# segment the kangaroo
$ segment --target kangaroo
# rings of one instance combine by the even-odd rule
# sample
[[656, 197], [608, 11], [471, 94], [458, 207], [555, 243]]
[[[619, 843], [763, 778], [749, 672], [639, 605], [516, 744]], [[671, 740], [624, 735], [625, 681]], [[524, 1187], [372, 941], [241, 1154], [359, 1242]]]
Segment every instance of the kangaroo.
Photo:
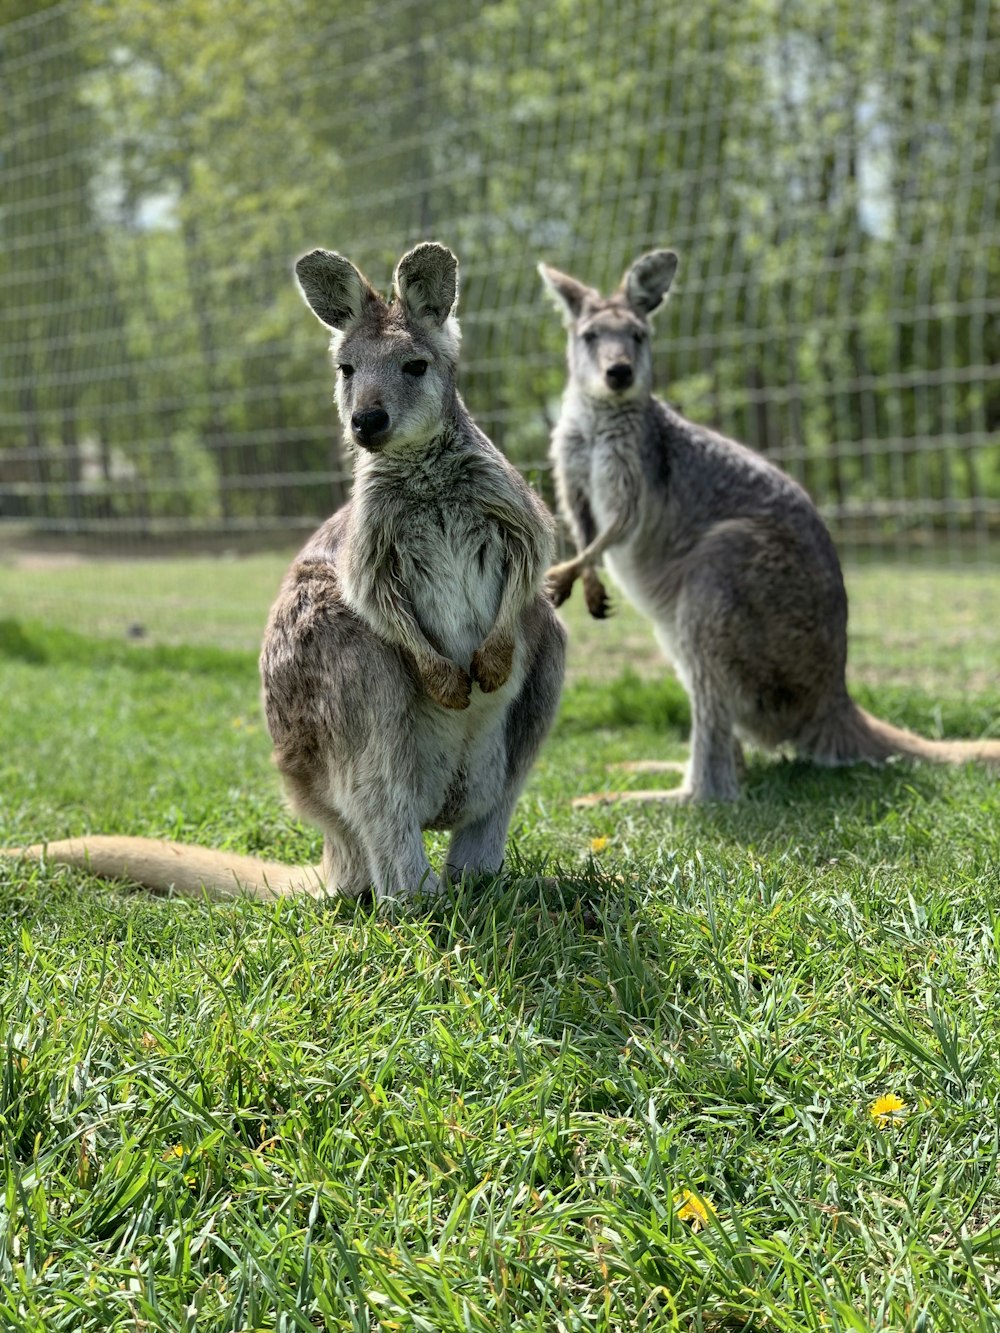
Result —
[[[657, 250], [637, 258], [610, 297], [543, 263], [538, 269], [567, 326], [569, 378], [551, 447], [559, 509], [569, 521], [578, 555], [549, 569], [547, 584], [555, 605], [562, 605], [580, 577], [588, 610], [596, 619], [608, 615], [609, 603], [596, 569], [601, 559], [625, 596], [653, 622], [658, 642], [672, 661], [692, 703], [691, 755], [679, 790], [610, 792], [580, 798], [579, 804], [625, 799], [681, 801], [734, 800], [739, 794], [743, 763], [741, 739], [769, 748], [786, 745], [821, 765], [880, 762], [897, 755], [955, 763], [976, 760], [1000, 763], [1000, 741], [931, 741], [878, 720], [853, 703], [846, 688], [847, 596], [835, 545], [813, 502], [799, 485], [751, 449], [690, 421], [653, 394], [649, 320], [668, 292], [679, 260], [671, 250]], [[638, 762], [633, 772], [676, 766]]]
[[296, 869], [200, 848], [133, 838], [88, 838], [27, 848], [21, 853], [191, 895], [268, 897], [288, 893], [358, 896], [373, 886], [378, 901], [438, 890], [443, 880], [429, 866], [421, 835], [424, 829], [451, 829], [444, 878], [500, 871], [512, 810], [559, 703], [566, 637], [542, 585], [552, 554], [552, 520], [544, 504], [473, 422], [455, 386], [461, 333], [455, 315], [458, 262], [446, 246], [425, 242], [402, 256], [395, 270], [392, 302], [386, 302], [352, 263], [334, 251], [314, 250], [298, 259], [295, 275], [307, 304], [332, 334], [337, 408], [355, 464], [352, 497], [313, 536], [291, 565], [270, 614], [260, 656], [264, 708], [276, 760], [295, 808], [325, 834], [321, 866]]

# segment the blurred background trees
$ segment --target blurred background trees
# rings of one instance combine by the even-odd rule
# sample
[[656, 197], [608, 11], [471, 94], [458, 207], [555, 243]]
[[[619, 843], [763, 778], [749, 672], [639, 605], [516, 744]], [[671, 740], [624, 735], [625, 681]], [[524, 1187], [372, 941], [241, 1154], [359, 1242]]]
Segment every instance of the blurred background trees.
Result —
[[343, 7], [298, 0], [279, 7], [261, 0], [75, 0], [41, 10], [23, 0], [0, 0], [0, 523], [21, 533], [90, 533], [108, 543], [306, 528], [344, 497], [345, 483], [321, 330], [302, 305], [289, 277], [294, 256], [317, 243], [342, 250], [384, 289], [400, 252], [427, 236], [450, 243], [462, 260], [463, 391], [477, 417], [509, 456], [542, 480], [548, 428], [563, 382], [561, 329], [542, 297], [534, 265], [541, 258], [608, 288], [642, 249], [669, 243], [682, 257], [674, 298], [658, 324], [659, 387], [691, 416], [744, 439], [799, 477], [822, 504], [841, 539], [878, 546], [942, 538], [983, 555], [1000, 526], [1000, 249], [997, 240], [1000, 37], [991, 0], [928, 6], [915, 0], [665, 0], [502, 0], [476, 5], [387, 0]]

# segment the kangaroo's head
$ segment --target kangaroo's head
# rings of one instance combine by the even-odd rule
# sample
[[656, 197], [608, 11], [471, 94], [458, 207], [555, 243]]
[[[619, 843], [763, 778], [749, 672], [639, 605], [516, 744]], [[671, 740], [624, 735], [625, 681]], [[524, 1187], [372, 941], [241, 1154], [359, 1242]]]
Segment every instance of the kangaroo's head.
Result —
[[369, 451], [404, 454], [428, 443], [441, 428], [444, 413], [454, 394], [460, 332], [453, 312], [457, 297], [457, 259], [444, 245], [431, 242], [416, 246], [400, 259], [394, 274], [392, 299], [387, 303], [353, 264], [335, 252], [319, 249], [301, 256], [295, 267], [298, 284], [309, 307], [332, 333], [331, 352], [337, 373], [335, 400], [347, 439]]
[[571, 381], [589, 398], [611, 403], [634, 401], [648, 396], [652, 388], [652, 362], [649, 341], [651, 314], [659, 307], [670, 286], [678, 261], [675, 252], [659, 249], [639, 257], [626, 272], [618, 289], [609, 297], [546, 264], [539, 264], [540, 276], [563, 316], [568, 332], [568, 356]]

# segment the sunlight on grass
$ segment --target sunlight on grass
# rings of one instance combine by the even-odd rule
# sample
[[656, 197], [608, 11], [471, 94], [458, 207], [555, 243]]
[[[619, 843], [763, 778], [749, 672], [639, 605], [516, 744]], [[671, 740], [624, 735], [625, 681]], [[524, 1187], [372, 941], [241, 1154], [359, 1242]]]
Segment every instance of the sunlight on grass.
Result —
[[[22, 1332], [315, 1330], [491, 1333], [884, 1330], [996, 1333], [1000, 1223], [995, 1108], [1000, 1100], [1000, 789], [986, 771], [909, 765], [834, 771], [752, 755], [745, 800], [729, 807], [573, 811], [570, 796], [603, 781], [616, 760], [684, 754], [686, 702], [677, 683], [656, 674], [574, 685], [512, 820], [507, 882], [480, 883], [417, 914], [342, 903], [207, 904], [156, 899], [79, 874], [0, 861], [0, 1327]], [[319, 839], [283, 806], [258, 713], [255, 655], [103, 642], [8, 623], [0, 637], [0, 845], [92, 830], [171, 836], [299, 862], [316, 859]], [[937, 703], [917, 690], [893, 690], [866, 700], [895, 721], [925, 720]], [[996, 691], [945, 708], [944, 722], [969, 729], [1000, 724]]]

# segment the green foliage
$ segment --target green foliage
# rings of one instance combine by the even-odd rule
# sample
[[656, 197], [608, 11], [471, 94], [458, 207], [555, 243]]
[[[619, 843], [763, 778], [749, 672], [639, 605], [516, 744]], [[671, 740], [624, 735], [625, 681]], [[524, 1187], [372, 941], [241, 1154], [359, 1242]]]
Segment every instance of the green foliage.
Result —
[[344, 495], [320, 332], [297, 300], [289, 275], [293, 256], [316, 242], [344, 249], [383, 286], [403, 246], [432, 234], [451, 243], [463, 259], [464, 391], [479, 419], [516, 462], [538, 461], [563, 377], [559, 322], [542, 301], [533, 265], [542, 256], [608, 288], [642, 247], [670, 242], [683, 255], [676, 299], [660, 320], [660, 380], [686, 409], [767, 452], [798, 476], [844, 525], [874, 539], [906, 526], [887, 498], [952, 531], [973, 525], [1000, 496], [994, 301], [1000, 258], [986, 238], [999, 201], [990, 157], [999, 54], [978, 0], [933, 9], [909, 0], [860, 8], [847, 0], [723, 0], [713, 5], [499, 0], [476, 11], [446, 0], [428, 15], [403, 0], [334, 13], [307, 0], [292, 9], [232, 0], [90, 0], [36, 14], [19, 2], [0, 7], [0, 70], [9, 70], [0, 223], [0, 499], [4, 514], [59, 528], [119, 522], [144, 531], [182, 520], [236, 527], [325, 512]]
[[[1000, 1094], [1000, 796], [995, 775], [914, 765], [832, 772], [756, 757], [739, 806], [691, 811], [634, 806], [572, 811], [569, 796], [608, 783], [614, 760], [682, 754], [677, 688], [627, 677], [598, 688], [576, 683], [513, 820], [510, 882], [473, 885], [429, 908], [388, 914], [348, 903], [206, 904], [161, 900], [65, 871], [0, 862], [0, 1322], [11, 1333], [282, 1330], [573, 1331], [694, 1330], [992, 1333], [1000, 1315], [995, 1289], [1000, 1204], [994, 1107]], [[283, 810], [259, 717], [253, 656], [109, 642], [7, 622], [0, 633], [0, 845], [93, 830], [167, 835], [302, 861], [317, 856], [317, 838]], [[875, 691], [868, 702], [895, 722], [927, 717], [930, 700], [913, 690]], [[1000, 722], [995, 690], [948, 723]], [[875, 1117], [877, 1098], [892, 1093], [905, 1107]]]

